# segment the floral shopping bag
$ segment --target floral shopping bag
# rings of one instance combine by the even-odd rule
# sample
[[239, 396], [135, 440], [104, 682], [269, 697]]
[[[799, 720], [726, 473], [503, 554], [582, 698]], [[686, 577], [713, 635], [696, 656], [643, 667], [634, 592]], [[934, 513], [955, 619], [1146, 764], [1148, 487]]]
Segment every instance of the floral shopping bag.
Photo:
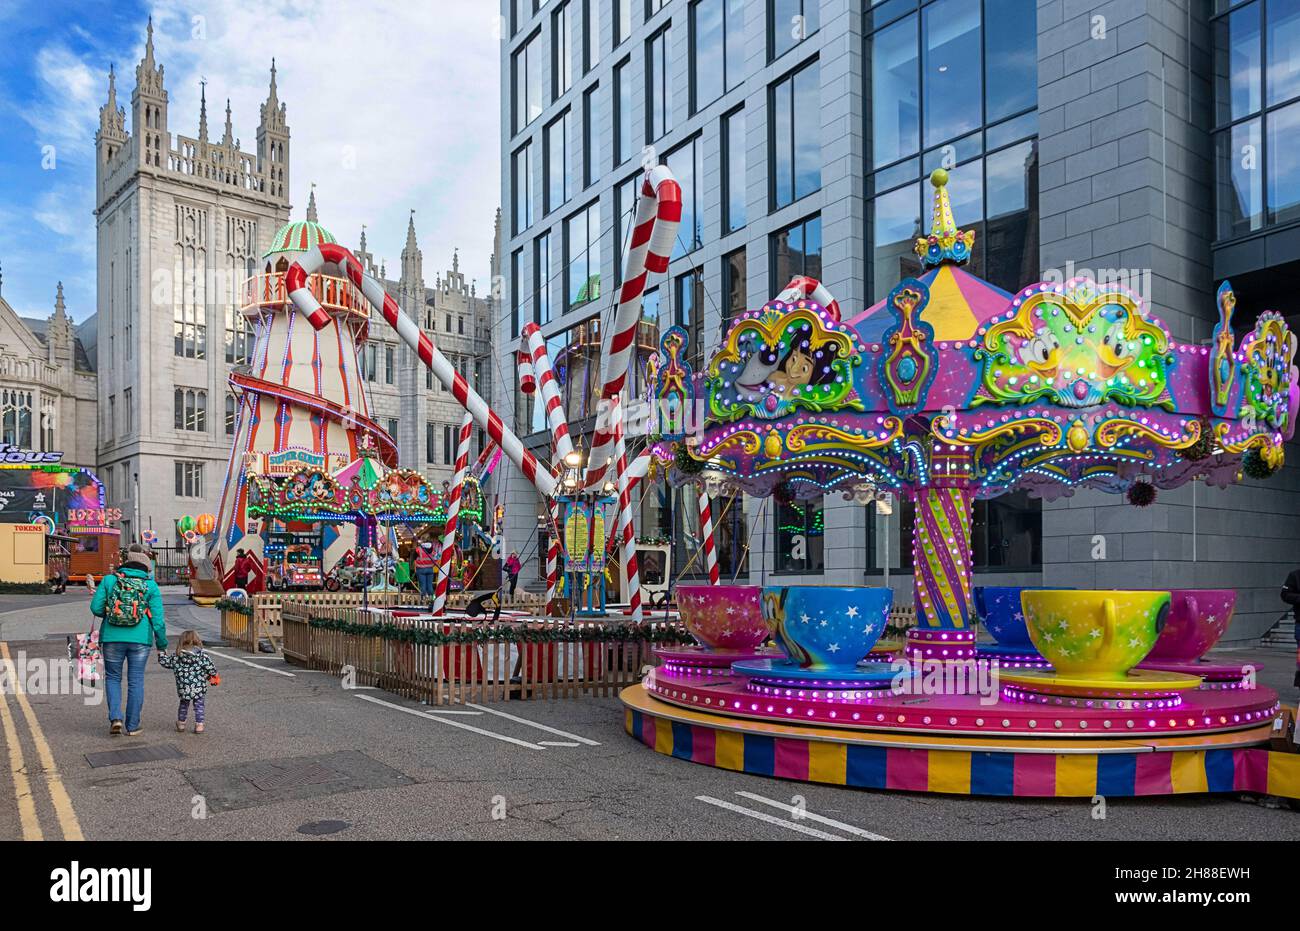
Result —
[[75, 639], [69, 636], [68, 641], [69, 659], [77, 661], [77, 679], [84, 685], [93, 686], [99, 683], [101, 679], [102, 648], [99, 639], [99, 632], [95, 630], [93, 622], [90, 631], [84, 634], [76, 634]]

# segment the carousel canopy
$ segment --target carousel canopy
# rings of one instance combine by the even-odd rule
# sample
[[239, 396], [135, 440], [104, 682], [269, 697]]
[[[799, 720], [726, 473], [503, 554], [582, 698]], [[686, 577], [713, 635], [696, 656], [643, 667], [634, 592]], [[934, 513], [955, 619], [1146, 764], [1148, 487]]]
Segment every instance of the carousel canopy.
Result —
[[[1269, 470], [1282, 464], [1282, 443], [1294, 433], [1300, 383], [1295, 365], [1296, 339], [1279, 313], [1263, 312], [1250, 332], [1238, 339], [1231, 324], [1236, 300], [1226, 282], [1217, 296], [1219, 320], [1210, 346], [1178, 342], [1135, 292], [1086, 279], [1032, 283], [1012, 296], [964, 271], [975, 233], [958, 229], [952, 217], [944, 171], [934, 172], [935, 222], [914, 248], [926, 272], [900, 282], [883, 302], [845, 320], [812, 299], [775, 300], [736, 319], [704, 372], [691, 378], [686, 398], [679, 386], [658, 399], [680, 407], [699, 398], [705, 409], [702, 431], [680, 437], [661, 431], [658, 453], [675, 464], [675, 481], [695, 480], [704, 470], [749, 494], [813, 498], [829, 491], [900, 490], [937, 486], [956, 487], [976, 497], [993, 497], [1019, 487], [1052, 498], [1081, 485], [1122, 493], [1141, 478], [1166, 488], [1201, 476], [1222, 485], [1234, 480], [1247, 453], [1259, 457]], [[673, 362], [660, 353], [659, 369]]]

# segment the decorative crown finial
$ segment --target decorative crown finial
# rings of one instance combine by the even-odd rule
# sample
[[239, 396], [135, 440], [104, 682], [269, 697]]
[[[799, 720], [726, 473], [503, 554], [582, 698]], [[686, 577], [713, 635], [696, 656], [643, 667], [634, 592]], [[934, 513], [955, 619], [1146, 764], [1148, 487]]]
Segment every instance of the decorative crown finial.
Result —
[[946, 169], [938, 168], [930, 174], [930, 181], [935, 189], [931, 229], [930, 235], [915, 240], [914, 252], [928, 269], [944, 264], [963, 265], [969, 260], [975, 237], [974, 230], [963, 231], [958, 229], [952, 213], [950, 197], [946, 187], [949, 177]]

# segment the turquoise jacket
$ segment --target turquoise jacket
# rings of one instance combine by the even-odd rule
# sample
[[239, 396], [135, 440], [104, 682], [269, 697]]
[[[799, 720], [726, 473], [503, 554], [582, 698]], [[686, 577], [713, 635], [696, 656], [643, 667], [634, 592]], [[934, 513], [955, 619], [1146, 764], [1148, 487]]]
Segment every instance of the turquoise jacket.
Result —
[[[119, 642], [147, 645], [152, 642], [160, 649], [168, 647], [161, 590], [147, 571], [129, 566], [118, 570], [118, 574], [146, 580], [149, 616], [133, 626], [120, 626], [104, 622], [100, 628], [100, 643]], [[95, 591], [91, 603], [91, 612], [103, 619], [106, 604], [118, 581], [117, 573], [105, 576]]]

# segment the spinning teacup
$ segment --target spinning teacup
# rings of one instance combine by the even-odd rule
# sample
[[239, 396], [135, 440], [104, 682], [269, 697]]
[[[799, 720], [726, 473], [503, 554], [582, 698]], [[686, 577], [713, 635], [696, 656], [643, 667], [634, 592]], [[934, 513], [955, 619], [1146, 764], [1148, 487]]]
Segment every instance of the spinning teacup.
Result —
[[1232, 590], [1209, 590], [1175, 589], [1170, 591], [1171, 605], [1164, 627], [1147, 659], [1166, 663], [1195, 662], [1213, 647], [1227, 629], [1235, 608], [1236, 592]]
[[846, 670], [854, 668], [870, 651], [883, 632], [892, 603], [892, 590], [884, 588], [814, 586], [769, 586], [763, 589], [763, 615], [768, 627], [793, 662], [804, 669]]
[[677, 602], [679, 613], [689, 632], [708, 649], [730, 651], [749, 651], [760, 645], [769, 635], [759, 600], [763, 590], [760, 586], [701, 586], [681, 586], [677, 590]]
[[1020, 596], [1030, 638], [1037, 649], [1055, 668], [1058, 674], [1068, 677], [1122, 678], [1150, 652], [1164, 626], [1170, 605], [1170, 594], [1166, 591], [1025, 590]]

